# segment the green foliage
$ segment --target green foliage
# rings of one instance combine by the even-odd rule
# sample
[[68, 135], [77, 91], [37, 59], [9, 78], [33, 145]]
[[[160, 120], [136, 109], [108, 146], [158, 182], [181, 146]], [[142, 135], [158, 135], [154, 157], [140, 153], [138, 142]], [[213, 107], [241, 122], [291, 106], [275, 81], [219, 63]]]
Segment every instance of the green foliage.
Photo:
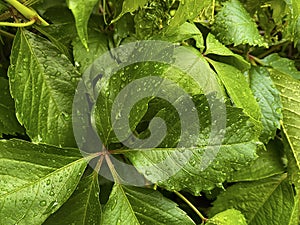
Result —
[[[176, 224], [185, 225], [201, 224], [214, 225], [299, 225], [300, 161], [300, 4], [298, 0], [274, 0], [270, 1], [248, 0], [102, 0], [28, 1], [7, 0], [0, 2], [0, 225], [28, 224], [33, 225], [71, 224], [86, 225]], [[76, 99], [83, 87], [83, 95]], [[84, 105], [78, 105], [80, 101], [85, 101]]]

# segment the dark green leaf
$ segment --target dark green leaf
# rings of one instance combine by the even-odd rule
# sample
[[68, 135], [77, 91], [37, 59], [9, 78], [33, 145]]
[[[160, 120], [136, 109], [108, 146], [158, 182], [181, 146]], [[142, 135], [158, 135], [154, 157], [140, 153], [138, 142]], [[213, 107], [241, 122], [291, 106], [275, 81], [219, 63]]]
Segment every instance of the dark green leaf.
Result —
[[226, 2], [220, 12], [216, 15], [215, 22], [213, 26], [213, 32], [219, 40], [223, 43], [227, 45], [232, 44], [237, 45], [244, 44], [263, 46], [267, 47], [263, 39], [260, 35], [256, 25], [254, 21], [250, 16], [241, 3], [237, 0], [231, 0]]
[[11, 63], [8, 74], [9, 76], [12, 95], [16, 102], [16, 111], [18, 120], [24, 125], [28, 134], [34, 142], [40, 142], [57, 145], [66, 146], [74, 146], [74, 140], [71, 119], [73, 97], [79, 76], [66, 56], [60, 53], [55, 46], [47, 40], [25, 30], [20, 30], [17, 35], [14, 41], [13, 50], [11, 57]]
[[107, 224], [114, 225], [122, 224], [139, 225], [143, 224], [148, 225], [172, 224], [177, 225], [191, 225], [195, 224], [175, 203], [164, 197], [157, 191], [145, 188], [137, 188], [133, 187], [123, 186], [119, 184], [115, 184], [109, 199], [104, 209], [103, 220], [102, 224], [105, 225]]
[[82, 158], [79, 150], [73, 149], [64, 149], [43, 145], [38, 145], [18, 140], [6, 141], [0, 141], [0, 209], [0, 224], [42, 224], [47, 217], [54, 212], [65, 203], [75, 189], [87, 164], [86, 159]]

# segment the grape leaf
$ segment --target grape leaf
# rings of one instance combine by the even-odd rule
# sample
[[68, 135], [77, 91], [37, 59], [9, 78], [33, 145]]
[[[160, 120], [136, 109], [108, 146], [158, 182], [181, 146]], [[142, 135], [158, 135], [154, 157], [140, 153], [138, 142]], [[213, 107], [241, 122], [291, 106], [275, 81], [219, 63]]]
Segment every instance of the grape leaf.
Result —
[[100, 224], [101, 220], [101, 206], [99, 200], [99, 192], [98, 173], [94, 172], [90, 175], [82, 178], [77, 187], [75, 191], [70, 198], [57, 212], [52, 215], [45, 221], [44, 225], [52, 225], [50, 224], [56, 225], [59, 220], [61, 225], [67, 225], [74, 224], [79, 225]]
[[133, 13], [133, 12], [141, 7], [142, 7], [149, 1], [147, 0], [125, 0], [123, 1], [122, 12], [110, 23], [113, 23], [119, 20], [124, 14], [130, 12], [128, 13]]
[[262, 119], [261, 117], [263, 127], [260, 139], [261, 141], [266, 143], [272, 138], [276, 135], [277, 128], [280, 128], [280, 121], [282, 118], [282, 114], [281, 110], [282, 106], [280, 98], [280, 94], [273, 83], [270, 77], [267, 69], [263, 67], [252, 67], [249, 73], [250, 87], [260, 107], [262, 115]]
[[8, 79], [7, 81], [5, 78], [0, 77], [0, 91], [1, 89], [0, 96], [0, 139], [2, 136], [2, 134], [8, 134], [15, 135], [16, 133], [23, 134], [24, 132], [24, 128], [22, 128], [16, 118], [15, 113], [14, 102], [10, 95]]
[[283, 58], [281, 57], [276, 53], [274, 53], [264, 58], [262, 61], [265, 65], [266, 66], [270, 67], [277, 71], [291, 76], [296, 79], [300, 80], [300, 73], [295, 66], [295, 62], [287, 58]]
[[69, 198], [76, 187], [87, 164], [86, 159], [82, 158], [78, 149], [62, 149], [45, 145], [38, 145], [23, 141], [15, 140], [7, 141], [3, 139], [0, 143], [0, 199], [0, 224], [41, 224], [47, 217], [58, 209]]
[[247, 115], [251, 117], [253, 124], [254, 122], [259, 132], [261, 129], [261, 112], [258, 104], [247, 82], [245, 77], [239, 70], [232, 66], [222, 63], [211, 60], [209, 61], [213, 66], [224, 85], [229, 95], [236, 106], [242, 108]]
[[66, 146], [74, 146], [74, 140], [71, 119], [73, 97], [78, 79], [79, 75], [73, 67], [65, 55], [61, 54], [54, 45], [47, 40], [25, 30], [19, 30], [14, 41], [13, 50], [11, 57], [11, 64], [8, 72], [12, 96], [15, 100], [16, 104], [16, 112], [18, 120], [24, 125], [28, 134], [34, 142], [40, 142], [57, 145]]
[[87, 43], [88, 45], [89, 51], [83, 46], [81, 42], [78, 38], [73, 41], [73, 51], [74, 55], [75, 65], [79, 67], [80, 72], [82, 73], [100, 56], [108, 51], [108, 37], [104, 34], [94, 30], [89, 30], [89, 39]]
[[227, 211], [221, 212], [217, 214], [212, 218], [207, 221], [206, 225], [234, 225], [247, 225], [246, 221], [244, 217], [240, 211], [233, 209], [228, 209]]
[[263, 46], [267, 47], [263, 39], [260, 35], [256, 25], [254, 21], [250, 16], [241, 3], [237, 0], [230, 0], [225, 3], [220, 12], [219, 11], [215, 18], [215, 22], [213, 25], [213, 32], [220, 41], [226, 45], [235, 44], [233, 45], [248, 44], [254, 46], [258, 45], [259, 46]]
[[85, 0], [83, 5], [82, 1], [78, 0], [67, 0], [67, 3], [69, 8], [72, 12], [74, 16], [78, 35], [82, 43], [87, 50], [88, 48], [88, 33], [87, 28], [89, 19], [93, 10], [93, 9], [98, 2], [98, 0]]
[[[154, 116], [159, 117], [163, 119], [168, 126], [168, 132], [157, 149], [134, 149], [126, 154], [137, 169], [151, 182], [156, 183], [160, 186], [172, 191], [186, 190], [198, 196], [201, 190], [210, 190], [217, 186], [222, 186], [222, 184], [229, 176], [232, 171], [240, 169], [248, 163], [256, 158], [256, 148], [259, 144], [257, 141], [257, 134], [253, 124], [249, 122], [249, 118], [243, 114], [241, 109], [229, 107], [226, 108], [227, 124], [225, 130], [220, 130], [216, 131], [224, 134], [224, 139], [222, 139], [222, 144], [218, 145], [217, 143], [208, 141], [211, 133], [211, 120], [209, 110], [209, 106], [205, 96], [200, 96], [194, 99], [196, 108], [199, 115], [199, 124], [201, 128], [198, 138], [197, 146], [190, 147], [187, 145], [177, 149], [176, 146], [181, 137], [181, 123], [180, 118], [176, 117], [177, 112], [163, 109]], [[216, 158], [210, 164], [206, 165], [209, 161], [211, 156]], [[156, 130], [162, 130], [162, 125], [155, 127]], [[211, 104], [217, 104], [217, 100], [211, 102]], [[218, 149], [218, 153], [214, 155], [215, 149]], [[191, 155], [186, 155], [189, 150]]]
[[141, 224], [150, 225], [162, 224], [187, 225], [191, 225], [195, 224], [175, 203], [164, 197], [158, 192], [150, 189], [125, 186], [116, 183], [113, 188], [112, 192], [110, 195], [109, 200], [105, 206], [103, 216], [103, 225], [110, 224], [114, 225], [117, 224], [126, 224], [137, 225]]
[[229, 208], [233, 208], [242, 212], [246, 219], [249, 225], [267, 225], [290, 224], [296, 224], [294, 220], [294, 211], [297, 206], [297, 201], [294, 195], [294, 191], [287, 178], [287, 174], [285, 174], [253, 182], [246, 182], [238, 183], [230, 187], [224, 192], [218, 196], [217, 200], [213, 203], [213, 207], [211, 208], [210, 215], [213, 215]]
[[258, 158], [254, 161], [240, 170], [233, 172], [230, 179], [227, 180], [230, 182], [246, 181], [250, 181], [257, 180], [267, 178], [279, 174], [283, 174], [285, 170], [283, 162], [281, 158], [282, 154], [281, 150], [283, 146], [281, 142], [277, 140], [271, 140], [266, 147], [268, 149], [257, 152]]
[[297, 171], [295, 171], [299, 176], [295, 177], [294, 183], [298, 187], [300, 186], [300, 141], [298, 136], [300, 128], [300, 109], [299, 105], [300, 89], [300, 81], [297, 80], [288, 75], [281, 73], [276, 70], [271, 69], [270, 74], [276, 86], [280, 92], [283, 109], [282, 108], [283, 116], [282, 127], [285, 134], [288, 142], [290, 146], [291, 152], [292, 153], [288, 155], [293, 155], [295, 161], [297, 166]]

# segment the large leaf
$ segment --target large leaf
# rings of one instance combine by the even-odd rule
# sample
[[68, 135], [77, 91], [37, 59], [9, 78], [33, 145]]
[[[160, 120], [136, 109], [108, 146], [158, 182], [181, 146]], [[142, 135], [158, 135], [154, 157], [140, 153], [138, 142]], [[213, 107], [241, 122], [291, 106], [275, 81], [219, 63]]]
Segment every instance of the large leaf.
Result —
[[282, 160], [282, 149], [283, 145], [280, 141], [276, 139], [275, 141], [271, 140], [267, 145], [267, 149], [262, 151], [258, 152], [258, 158], [249, 165], [246, 165], [245, 167], [238, 171], [233, 172], [231, 177], [228, 181], [232, 182], [245, 181], [249, 181], [258, 180], [273, 176], [279, 174], [283, 174], [285, 170], [284, 164]]
[[[226, 110], [227, 123], [225, 130], [221, 129], [213, 132], [221, 135], [221, 143], [217, 144], [220, 139], [209, 140], [212, 133], [211, 124], [218, 123], [217, 121], [213, 122], [211, 119], [208, 102], [204, 96], [194, 99], [199, 116], [199, 124], [201, 130], [198, 136], [197, 145], [189, 148], [188, 143], [182, 147], [176, 148], [179, 141], [182, 141], [181, 132], [181, 122], [175, 110], [171, 111], [167, 108], [160, 111], [155, 116], [163, 119], [168, 126], [168, 132], [158, 149], [133, 149], [130, 153], [126, 154], [138, 170], [143, 173], [147, 179], [169, 190], [187, 190], [198, 196], [201, 190], [210, 190], [217, 186], [221, 187], [223, 182], [229, 177], [230, 172], [240, 169], [248, 163], [256, 158], [257, 136], [254, 125], [249, 122], [249, 118], [243, 114], [241, 109], [235, 108], [228, 106]], [[164, 125], [156, 126], [156, 130], [161, 130]], [[194, 125], [193, 123], [186, 129], [191, 130]], [[210, 103], [218, 105], [217, 100]], [[195, 136], [190, 136], [191, 140]], [[224, 137], [222, 140], [222, 133]]]
[[6, 141], [0, 141], [0, 220], [0, 224], [41, 224], [48, 216], [54, 212], [65, 203], [75, 189], [87, 164], [86, 159], [81, 157], [79, 150], [73, 149], [63, 149], [42, 145], [38, 145], [18, 140]]
[[277, 128], [280, 128], [280, 121], [282, 118], [280, 94], [273, 83], [270, 77], [267, 69], [263, 67], [252, 67], [249, 73], [250, 86], [253, 93], [260, 107], [262, 115], [262, 119], [261, 117], [263, 127], [261, 136], [260, 140], [266, 143], [272, 138], [276, 135]]
[[265, 45], [263, 38], [260, 35], [256, 25], [253, 19], [252, 19], [239, 0], [231, 0], [226, 2], [220, 12], [219, 11], [215, 18], [215, 22], [213, 26], [213, 32], [219, 40], [223, 43], [227, 45], [232, 44], [236, 45], [245, 44], [263, 46]]
[[300, 73], [295, 66], [295, 62], [294, 61], [287, 58], [283, 58], [281, 57], [276, 53], [274, 54], [272, 54], [266, 57], [262, 60], [265, 65], [266, 66], [270, 67], [277, 71], [291, 76], [295, 78], [296, 79], [300, 80]]
[[259, 106], [251, 90], [245, 77], [239, 70], [232, 66], [222, 63], [211, 60], [208, 61], [212, 64], [223, 83], [229, 95], [236, 106], [242, 108], [246, 114], [250, 117], [255, 124], [258, 130], [262, 129], [261, 128], [261, 111]]
[[295, 207], [297, 207], [297, 200], [294, 195], [294, 191], [285, 174], [284, 175], [276, 176], [258, 181], [254, 182], [248, 182], [238, 183], [230, 187], [224, 192], [218, 196], [217, 200], [213, 204], [210, 214], [213, 215], [229, 208], [234, 208], [242, 212], [246, 219], [249, 225], [268, 225], [291, 224], [297, 224], [294, 214]]
[[167, 224], [182, 225], [191, 225], [195, 224], [175, 203], [169, 200], [164, 197], [157, 191], [145, 188], [138, 188], [126, 186], [121, 185], [116, 183], [113, 188], [112, 192], [107, 203], [104, 208], [103, 221], [101, 224], [106, 225], [108, 224], [113, 225], [123, 224], [138, 225], [142, 224], [149, 225]]
[[74, 140], [71, 120], [72, 104], [76, 86], [79, 76], [66, 56], [60, 53], [55, 46], [45, 39], [25, 30], [20, 30], [15, 37], [11, 59], [11, 63], [8, 74], [9, 76], [12, 95], [15, 100], [17, 117], [21, 124], [25, 126], [27, 133], [34, 142], [40, 142], [57, 145], [66, 146], [74, 146]]
[[288, 75], [272, 69], [270, 72], [272, 78], [277, 87], [280, 92], [283, 108], [283, 120], [282, 127], [285, 134], [288, 142], [290, 146], [291, 154], [287, 154], [293, 157], [297, 166], [297, 171], [293, 171], [299, 176], [295, 176], [295, 181], [296, 186], [300, 187], [300, 141], [299, 137], [300, 125], [300, 81], [297, 80]]
[[100, 56], [108, 51], [108, 37], [104, 34], [94, 30], [89, 30], [89, 38], [87, 43], [88, 45], [89, 51], [83, 46], [81, 42], [78, 38], [73, 41], [73, 51], [74, 55], [75, 65], [79, 67], [79, 69], [82, 73]]
[[123, 3], [122, 9], [121, 13], [111, 22], [113, 23], [120, 19], [125, 13], [133, 13], [133, 12], [141, 7], [142, 7], [149, 1], [147, 0], [124, 0]]
[[247, 225], [246, 221], [243, 215], [237, 210], [233, 209], [229, 209], [227, 210], [219, 213], [212, 218], [207, 221], [206, 225], [243, 225]]
[[0, 77], [0, 129], [0, 137], [2, 137], [2, 134], [9, 134], [14, 135], [17, 133], [22, 134], [24, 133], [24, 129], [22, 128], [17, 120], [15, 115], [15, 111], [14, 102], [10, 94], [8, 81], [4, 78]]
[[70, 198], [57, 212], [52, 215], [45, 221], [44, 225], [56, 225], [59, 220], [59, 225], [68, 225], [72, 224], [81, 225], [100, 224], [101, 220], [101, 206], [99, 200], [99, 192], [98, 173], [94, 171], [92, 174], [86, 177], [82, 178], [78, 185], [78, 186], [73, 194]]
[[99, 0], [85, 0], [83, 5], [83, 2], [79, 0], [67, 0], [68, 6], [69, 8], [72, 12], [74, 16], [78, 35], [83, 45], [88, 49], [88, 33], [87, 28], [89, 19], [93, 10], [93, 9]]

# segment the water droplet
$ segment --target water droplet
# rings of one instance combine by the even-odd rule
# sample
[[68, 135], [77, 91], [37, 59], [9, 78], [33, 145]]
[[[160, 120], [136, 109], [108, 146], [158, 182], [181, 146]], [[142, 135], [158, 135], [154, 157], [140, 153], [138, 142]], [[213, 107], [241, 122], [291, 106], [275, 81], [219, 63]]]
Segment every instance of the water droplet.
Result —
[[40, 201], [40, 206], [44, 207], [45, 205], [46, 207], [47, 202], [45, 200], [41, 200], [43, 201]]

